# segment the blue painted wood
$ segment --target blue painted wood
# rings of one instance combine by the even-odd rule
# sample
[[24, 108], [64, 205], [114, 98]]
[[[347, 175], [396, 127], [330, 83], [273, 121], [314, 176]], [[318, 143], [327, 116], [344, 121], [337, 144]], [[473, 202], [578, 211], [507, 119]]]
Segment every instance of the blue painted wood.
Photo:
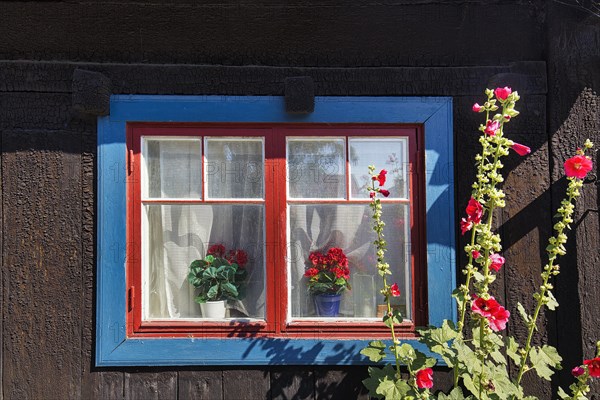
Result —
[[[125, 335], [126, 313], [125, 263], [126, 239], [126, 155], [125, 138], [127, 121], [167, 122], [287, 122], [318, 123], [422, 123], [425, 127], [427, 238], [429, 320], [431, 324], [440, 324], [443, 319], [456, 319], [456, 311], [450, 295], [455, 285], [455, 238], [453, 174], [452, 101], [446, 97], [401, 98], [395, 97], [316, 97], [314, 113], [306, 115], [285, 114], [283, 97], [185, 96], [153, 96], [119, 95], [111, 97], [111, 115], [98, 120], [98, 276], [96, 366], [203, 365], [222, 365], [317, 364], [328, 365], [369, 364], [358, 352], [369, 342], [365, 340], [272, 339], [202, 339], [180, 338], [127, 339]], [[415, 347], [426, 353], [424, 347], [414, 341]]]

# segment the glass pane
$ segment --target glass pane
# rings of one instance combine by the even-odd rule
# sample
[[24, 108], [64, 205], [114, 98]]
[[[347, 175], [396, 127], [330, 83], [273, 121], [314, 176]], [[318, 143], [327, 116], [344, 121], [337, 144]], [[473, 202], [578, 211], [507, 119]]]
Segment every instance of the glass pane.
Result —
[[287, 159], [289, 194], [290, 198], [346, 198], [346, 169], [345, 144], [344, 139], [288, 139]]
[[201, 141], [197, 139], [152, 139], [144, 138], [143, 157], [145, 162], [146, 182], [143, 188], [143, 198], [192, 198], [197, 199], [201, 198]]
[[[308, 290], [308, 278], [304, 276], [305, 272], [313, 266], [309, 259], [312, 252], [326, 253], [333, 247], [340, 247], [347, 256], [352, 289], [343, 292], [338, 317], [359, 318], [378, 318], [378, 307], [384, 304], [383, 296], [379, 292], [382, 286], [380, 277], [377, 272], [374, 242], [376, 236], [372, 230], [371, 210], [368, 205], [347, 205], [313, 204], [311, 205], [289, 205], [290, 244], [288, 249], [289, 265], [289, 279], [291, 287], [291, 318], [318, 317], [314, 297]], [[402, 312], [404, 317], [410, 319], [411, 315], [406, 311], [410, 309], [411, 287], [410, 283], [409, 206], [404, 204], [383, 204], [384, 235], [388, 243], [386, 259], [394, 272], [387, 282], [397, 282], [401, 290], [402, 296], [392, 299]]]
[[368, 198], [369, 194], [366, 188], [369, 183], [368, 165], [376, 165], [378, 173], [382, 168], [388, 170], [387, 179], [384, 188], [391, 192], [389, 198], [408, 198], [407, 184], [408, 162], [406, 147], [406, 139], [399, 138], [395, 139], [387, 138], [383, 139], [362, 139], [354, 138], [349, 140], [349, 156], [351, 176], [351, 198]]
[[[161, 205], [153, 204], [144, 206], [145, 215], [142, 234], [144, 315], [146, 319], [164, 318], [168, 319], [189, 318], [202, 318], [201, 309], [195, 299], [200, 293], [187, 280], [192, 261], [205, 258], [211, 246], [221, 244], [225, 249], [225, 258], [237, 257], [240, 265], [244, 264], [242, 251], [246, 254], [245, 275], [235, 282], [236, 289], [241, 293], [238, 300], [227, 300], [228, 318], [257, 318], [264, 319], [265, 309], [264, 210], [262, 205]], [[229, 254], [233, 250], [241, 250], [236, 254]]]
[[206, 176], [208, 193], [207, 197], [214, 198], [255, 198], [262, 199], [264, 178], [263, 165], [263, 144], [261, 139], [212, 139], [206, 139]]

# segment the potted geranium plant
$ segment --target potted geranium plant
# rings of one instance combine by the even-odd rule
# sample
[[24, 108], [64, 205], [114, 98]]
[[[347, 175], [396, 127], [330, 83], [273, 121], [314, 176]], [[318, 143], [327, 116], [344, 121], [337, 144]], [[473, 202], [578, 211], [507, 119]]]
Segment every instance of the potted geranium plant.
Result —
[[247, 273], [245, 266], [247, 262], [247, 253], [242, 250], [230, 250], [228, 253], [222, 244], [215, 244], [208, 248], [207, 255], [202, 259], [193, 261], [190, 265], [190, 271], [188, 277], [188, 282], [199, 290], [195, 299], [200, 305], [203, 317], [221, 319], [226, 317], [226, 300], [238, 300], [243, 298]]
[[325, 254], [318, 251], [312, 252], [309, 257], [309, 267], [305, 272], [304, 276], [308, 278], [308, 291], [314, 296], [316, 309], [319, 316], [334, 317], [338, 315], [341, 297], [341, 293], [347, 289], [350, 289], [350, 271], [348, 265], [348, 259], [341, 248], [333, 247], [328, 250]]

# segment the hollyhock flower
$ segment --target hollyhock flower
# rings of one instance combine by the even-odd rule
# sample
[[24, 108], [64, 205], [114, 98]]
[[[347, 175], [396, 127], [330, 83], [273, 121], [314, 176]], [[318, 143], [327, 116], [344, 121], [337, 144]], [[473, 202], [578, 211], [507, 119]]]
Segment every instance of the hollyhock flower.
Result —
[[478, 259], [481, 255], [481, 253], [479, 251], [475, 250], [473, 250], [471, 254], [473, 259]]
[[589, 360], [585, 360], [584, 363], [587, 367], [590, 377], [596, 378], [600, 378], [600, 357], [596, 357], [593, 359]]
[[496, 88], [494, 92], [497, 99], [502, 101], [506, 100], [511, 93], [512, 93], [512, 89], [508, 87], [505, 86], [504, 88]]
[[433, 372], [431, 368], [425, 368], [418, 371], [417, 370], [416, 377], [416, 381], [418, 388], [422, 389], [426, 388], [428, 389], [433, 387]]
[[499, 271], [502, 266], [505, 262], [505, 258], [496, 253], [492, 253], [489, 257], [491, 261], [489, 268], [495, 271]]
[[484, 107], [479, 105], [480, 104], [476, 103], [472, 106], [472, 110], [475, 112], [482, 112], [484, 109]]
[[497, 332], [506, 329], [506, 324], [510, 316], [510, 312], [500, 305], [499, 307], [494, 310], [491, 316], [487, 318], [490, 324], [490, 328], [495, 332]]
[[376, 180], [379, 182], [379, 186], [384, 186], [384, 185], [386, 181], [386, 177], [387, 171], [384, 169], [382, 169], [379, 174], [374, 180]]
[[399, 297], [401, 293], [397, 283], [395, 283], [390, 286], [390, 295], [393, 297]]
[[476, 200], [472, 197], [471, 197], [466, 208], [466, 212], [469, 220], [475, 223], [480, 223], [483, 213], [483, 208], [481, 204]]
[[462, 218], [460, 223], [461, 225], [461, 232], [463, 236], [466, 232], [471, 230], [473, 226], [473, 222], [464, 218]]
[[585, 369], [580, 366], [577, 366], [572, 369], [571, 373], [574, 377], [578, 377], [584, 374], [585, 373]]
[[375, 198], [376, 193], [374, 192], [370, 192], [370, 193], [369, 195], [371, 199]]
[[581, 179], [585, 178], [587, 173], [592, 170], [593, 164], [591, 160], [587, 157], [582, 155], [577, 155], [565, 161], [564, 166], [566, 175], [569, 177], [575, 177]]
[[521, 156], [524, 156], [530, 153], [531, 151], [531, 149], [527, 146], [518, 143], [514, 143], [511, 147], [511, 149]]
[[390, 193], [389, 191], [384, 189], [380, 189], [380, 193], [385, 197], [388, 197]]
[[304, 276], [309, 278], [314, 276], [318, 274], [319, 272], [319, 270], [318, 269], [313, 267], [314, 268], [308, 268], [310, 269], [306, 270]]
[[486, 124], [485, 133], [489, 135], [490, 136], [495, 136], [497, 132], [499, 127], [499, 123], [498, 121], [494, 121], [488, 120]]

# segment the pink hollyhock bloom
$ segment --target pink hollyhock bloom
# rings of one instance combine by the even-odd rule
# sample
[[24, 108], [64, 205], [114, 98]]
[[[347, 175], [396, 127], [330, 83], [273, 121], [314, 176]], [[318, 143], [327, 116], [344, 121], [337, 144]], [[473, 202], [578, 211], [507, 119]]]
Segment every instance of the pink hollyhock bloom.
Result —
[[371, 199], [375, 198], [376, 193], [374, 192], [370, 192], [370, 193], [369, 195]]
[[384, 185], [386, 181], [386, 177], [387, 171], [383, 169], [383, 171], [382, 169], [376, 179], [378, 180], [380, 186], [384, 186]]
[[476, 223], [480, 223], [483, 213], [483, 207], [478, 201], [471, 197], [466, 208], [466, 212], [468, 217], [468, 220], [473, 222]]
[[585, 373], [585, 369], [580, 366], [577, 366], [572, 369], [571, 373], [574, 377], [578, 377], [584, 374]]
[[495, 271], [499, 271], [502, 266], [505, 262], [505, 258], [496, 253], [492, 253], [489, 257], [491, 261], [489, 268]]
[[478, 259], [481, 255], [481, 253], [479, 251], [475, 250], [473, 250], [471, 254], [472, 254], [472, 258], [474, 259]]
[[593, 359], [589, 360], [585, 360], [584, 363], [587, 367], [590, 377], [596, 378], [600, 378], [600, 357], [596, 357]]
[[489, 135], [490, 136], [495, 136], [498, 130], [499, 126], [499, 122], [494, 120], [495, 121], [488, 120], [486, 124], [485, 133]]
[[390, 193], [389, 191], [384, 189], [380, 189], [380, 192], [383, 196], [388, 197]]
[[592, 170], [593, 164], [591, 160], [587, 157], [582, 155], [577, 155], [565, 161], [564, 166], [566, 175], [569, 177], [575, 177], [581, 179], [585, 178], [587, 173]]
[[514, 143], [511, 147], [511, 149], [521, 156], [524, 156], [530, 153], [531, 151], [531, 149], [527, 146], [518, 143]]
[[475, 112], [482, 112], [484, 109], [485, 108], [481, 106], [477, 103], [476, 103], [472, 106], [472, 110]]
[[460, 223], [461, 225], [461, 232], [463, 236], [466, 232], [471, 230], [473, 226], [473, 222], [464, 218], [462, 218]]
[[508, 87], [505, 86], [504, 88], [496, 88], [494, 92], [497, 99], [502, 100], [502, 101], [506, 100], [511, 93], [512, 93], [512, 89]]
[[491, 316], [487, 318], [490, 324], [490, 328], [495, 332], [497, 332], [505, 329], [507, 323], [510, 316], [510, 312], [500, 305], [497, 309], [495, 309]]
[[416, 377], [416, 381], [418, 388], [422, 389], [426, 388], [428, 389], [433, 387], [433, 372], [431, 368], [425, 368], [418, 371], [417, 370]]
[[480, 297], [475, 297], [473, 303], [472, 301], [471, 307], [473, 312], [487, 318], [491, 316], [494, 309], [495, 309], [501, 306], [492, 296], [487, 300]]
[[400, 291], [397, 283], [395, 283], [390, 286], [390, 295], [393, 297], [399, 297], [401, 293]]

